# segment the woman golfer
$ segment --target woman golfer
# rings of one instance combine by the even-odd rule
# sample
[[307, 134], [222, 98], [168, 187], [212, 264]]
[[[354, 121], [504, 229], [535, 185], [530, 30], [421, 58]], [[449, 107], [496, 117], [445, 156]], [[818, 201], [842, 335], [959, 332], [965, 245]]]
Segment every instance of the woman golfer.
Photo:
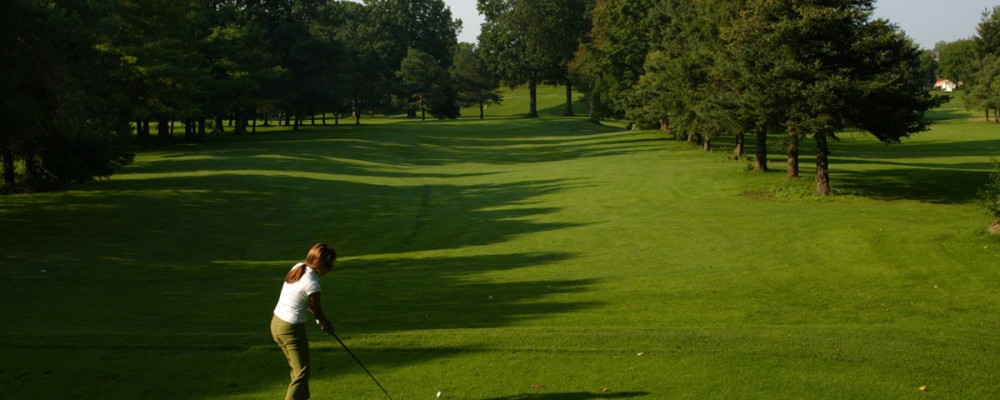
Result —
[[310, 249], [304, 262], [298, 263], [287, 273], [270, 327], [273, 339], [282, 350], [291, 369], [291, 380], [285, 396], [285, 400], [304, 400], [310, 398], [309, 384], [310, 370], [310, 361], [309, 346], [306, 332], [307, 310], [317, 320], [323, 332], [332, 333], [334, 328], [322, 309], [319, 278], [330, 272], [337, 256], [335, 250], [325, 243], [318, 243]]

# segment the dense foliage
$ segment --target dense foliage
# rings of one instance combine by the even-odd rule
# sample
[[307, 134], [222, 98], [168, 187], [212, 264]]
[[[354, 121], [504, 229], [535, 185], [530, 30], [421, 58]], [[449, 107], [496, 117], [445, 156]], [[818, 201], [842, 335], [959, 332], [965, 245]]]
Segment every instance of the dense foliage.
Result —
[[[528, 85], [531, 99], [528, 116], [537, 116], [535, 85], [546, 83], [566, 85], [566, 115], [572, 115], [573, 86], [583, 90], [591, 105], [591, 117], [619, 117], [638, 127], [655, 128], [711, 149], [712, 141], [729, 134], [736, 138], [735, 158], [742, 157], [744, 135], [756, 137], [756, 170], [767, 170], [767, 135], [787, 132], [788, 175], [798, 177], [798, 147], [803, 138], [813, 137], [817, 145], [817, 191], [829, 194], [828, 141], [843, 129], [865, 130], [884, 142], [895, 142], [925, 128], [924, 112], [942, 101], [927, 93], [933, 62], [894, 25], [872, 17], [873, 0], [661, 0], [477, 0], [478, 9], [485, 17], [478, 46], [456, 42], [461, 26], [441, 0], [367, 0], [363, 2], [326, 0], [124, 0], [120, 1], [14, 0], [0, 5], [3, 19], [4, 82], [0, 87], [7, 126], [0, 137], [4, 190], [11, 191], [54, 183], [83, 181], [110, 174], [131, 160], [126, 141], [132, 128], [140, 143], [168, 143], [175, 122], [181, 122], [187, 140], [197, 140], [208, 131], [226, 131], [226, 118], [237, 135], [255, 129], [257, 121], [285, 123], [297, 128], [302, 119], [318, 114], [353, 117], [358, 124], [363, 115], [386, 113], [455, 118], [461, 107], [499, 102], [496, 87]], [[1000, 108], [1000, 95], [994, 95], [993, 76], [1000, 70], [995, 13], [985, 15], [980, 38], [959, 50], [984, 55], [973, 67], [943, 63], [941, 68], [983, 83], [972, 92], [973, 104]]]
[[0, 4], [0, 47], [4, 60], [0, 65], [0, 121], [0, 158], [2, 162], [3, 179], [0, 190], [10, 192], [19, 187], [48, 188], [60, 183], [85, 182], [96, 177], [109, 176], [133, 158], [127, 147], [129, 103], [110, 77], [116, 61], [93, 47], [103, 21], [100, 15], [105, 11], [100, 3], [68, 1], [58, 7], [41, 1], [11, 1]]
[[140, 143], [167, 143], [176, 122], [181, 122], [187, 140], [197, 140], [209, 130], [225, 131], [227, 119], [237, 135], [255, 128], [258, 118], [269, 124], [273, 119], [297, 127], [302, 119], [322, 112], [355, 118], [374, 113], [426, 111], [442, 119], [458, 116], [458, 93], [470, 91], [449, 75], [461, 26], [441, 0], [368, 0], [364, 2], [321, 0], [125, 0], [121, 1], [11, 0], [0, 5], [3, 27], [0, 42], [5, 61], [0, 67], [3, 128], [0, 139], [4, 191], [21, 191], [109, 176], [132, 159], [129, 147], [132, 132]]
[[769, 133], [788, 131], [788, 176], [798, 177], [798, 147], [802, 138], [811, 136], [817, 143], [817, 192], [830, 193], [828, 166], [828, 141], [841, 129], [865, 130], [884, 142], [894, 142], [926, 128], [925, 112], [945, 100], [928, 94], [927, 63], [923, 53], [898, 28], [887, 21], [872, 18], [873, 0], [805, 1], [775, 0], [674, 0], [626, 3], [601, 0], [594, 6], [591, 40], [583, 45], [573, 66], [594, 82], [592, 96], [603, 101], [604, 115], [625, 117], [644, 127], [659, 126], [664, 132], [702, 144], [709, 150], [712, 139], [726, 133], [737, 135], [737, 158], [741, 155], [743, 134], [748, 133], [758, 136], [757, 170], [766, 170], [766, 138]]
[[1000, 234], [1000, 159], [995, 158], [992, 160], [993, 166], [993, 170], [986, 185], [980, 189], [979, 194], [981, 204], [987, 211], [992, 221], [990, 231], [995, 234]]
[[953, 82], [964, 91], [965, 102], [967, 109], [983, 111], [986, 121], [991, 121], [991, 113], [995, 122], [1000, 122], [1000, 61], [1000, 5], [984, 11], [981, 22], [977, 27], [977, 35], [970, 38], [938, 43], [935, 49], [940, 65], [940, 76]]

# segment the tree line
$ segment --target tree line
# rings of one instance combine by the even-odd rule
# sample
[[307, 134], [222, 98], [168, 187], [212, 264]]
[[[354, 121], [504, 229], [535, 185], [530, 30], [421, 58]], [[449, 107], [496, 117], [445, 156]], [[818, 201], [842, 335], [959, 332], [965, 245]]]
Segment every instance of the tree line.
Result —
[[360, 122], [363, 116], [387, 112], [455, 119], [462, 107], [500, 102], [499, 83], [486, 70], [473, 45], [456, 41], [461, 25], [441, 0], [367, 0], [363, 2], [310, 0], [11, 0], [0, 4], [0, 45], [6, 62], [0, 64], [2, 109], [0, 135], [1, 191], [33, 190], [109, 176], [132, 160], [130, 143], [166, 143], [178, 123], [186, 140], [198, 140], [208, 132], [228, 129], [239, 135], [254, 130], [258, 124], [286, 124], [297, 129], [301, 122], [318, 114]]
[[991, 111], [995, 122], [1000, 123], [1000, 5], [983, 11], [981, 23], [977, 26], [977, 34], [972, 37], [951, 42], [938, 42], [933, 51], [939, 62], [939, 76], [943, 79], [947, 79], [957, 84], [964, 93], [965, 104], [968, 109], [982, 111], [987, 121], [991, 121]]
[[630, 1], [596, 0], [589, 12], [592, 28], [570, 64], [570, 74], [586, 91], [599, 115], [621, 117], [643, 128], [657, 128], [676, 137], [701, 144], [708, 150], [716, 139], [726, 134], [736, 141], [734, 157], [742, 157], [746, 136], [756, 141], [755, 170], [768, 170], [768, 136], [784, 135], [788, 177], [799, 177], [799, 146], [806, 137], [816, 141], [816, 191], [821, 194], [831, 193], [829, 174], [830, 141], [844, 130], [864, 131], [889, 144], [926, 129], [925, 112], [948, 99], [929, 92], [935, 77], [933, 60], [892, 22], [873, 18], [874, 0], [636, 0]]
[[132, 160], [127, 145], [134, 135], [142, 144], [167, 140], [174, 120], [182, 124], [186, 140], [197, 140], [209, 130], [222, 131], [229, 119], [237, 135], [255, 129], [258, 120], [297, 126], [304, 119], [317, 115], [352, 118], [358, 124], [364, 114], [405, 112], [412, 117], [454, 118], [463, 107], [499, 102], [497, 87], [527, 85], [531, 99], [528, 116], [537, 116], [535, 88], [538, 84], [566, 85], [566, 115], [572, 115], [573, 90], [584, 93], [592, 119], [617, 118], [639, 128], [653, 128], [708, 148], [724, 134], [737, 142], [735, 157], [741, 157], [746, 136], [756, 141], [755, 169], [768, 170], [768, 136], [784, 135], [790, 177], [798, 177], [798, 148], [804, 138], [813, 138], [817, 148], [817, 192], [829, 194], [828, 142], [846, 128], [864, 131], [885, 142], [896, 142], [927, 127], [924, 112], [944, 101], [927, 91], [934, 80], [933, 62], [895, 24], [872, 17], [874, 0], [476, 0], [484, 19], [478, 45], [456, 42], [461, 26], [441, 0], [367, 0], [363, 2], [316, 0], [11, 0], [0, 6], [5, 29], [1, 44], [8, 63], [1, 66], [4, 122], [0, 145], [5, 191], [53, 183], [85, 181], [110, 174]]

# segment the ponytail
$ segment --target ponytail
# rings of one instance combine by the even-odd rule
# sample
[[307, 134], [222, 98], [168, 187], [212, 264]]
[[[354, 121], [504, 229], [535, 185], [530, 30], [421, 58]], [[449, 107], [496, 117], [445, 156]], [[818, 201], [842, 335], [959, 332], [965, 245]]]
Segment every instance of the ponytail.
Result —
[[288, 272], [285, 278], [285, 283], [294, 283], [300, 280], [303, 275], [304, 275], [306, 266], [305, 264], [301, 264], [298, 268], [294, 268]]
[[286, 274], [285, 282], [292, 283], [299, 281], [304, 274], [307, 267], [315, 268], [321, 265], [326, 265], [331, 266], [336, 259], [336, 252], [332, 247], [325, 243], [317, 243], [312, 247], [307, 255], [305, 262], [301, 264], [298, 268], [294, 268]]

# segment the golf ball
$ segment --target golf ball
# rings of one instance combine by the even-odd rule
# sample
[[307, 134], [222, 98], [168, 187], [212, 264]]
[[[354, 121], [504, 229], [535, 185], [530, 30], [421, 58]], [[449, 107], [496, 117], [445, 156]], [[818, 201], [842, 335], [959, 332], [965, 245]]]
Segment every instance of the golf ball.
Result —
[[442, 393], [441, 391], [438, 391], [436, 397], [439, 398], [441, 397]]

